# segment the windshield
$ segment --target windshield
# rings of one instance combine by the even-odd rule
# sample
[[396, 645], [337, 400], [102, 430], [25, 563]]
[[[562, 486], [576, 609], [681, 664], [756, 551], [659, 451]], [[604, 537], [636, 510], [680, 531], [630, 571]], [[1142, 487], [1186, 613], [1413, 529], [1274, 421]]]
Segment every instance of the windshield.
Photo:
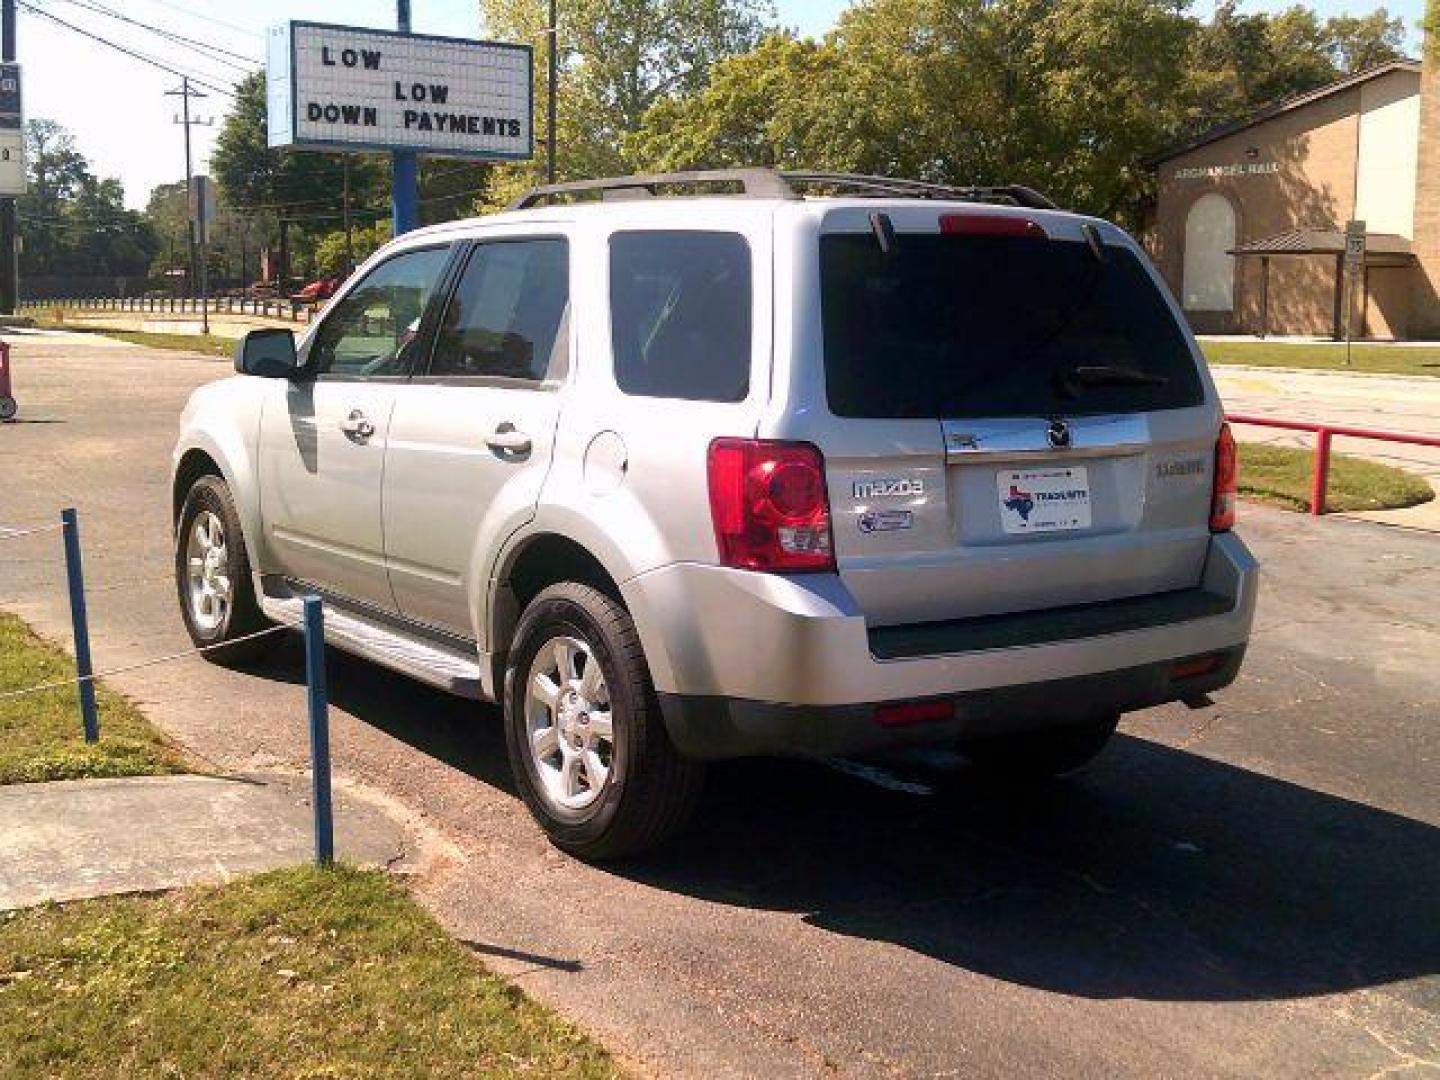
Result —
[[1203, 402], [1203, 388], [1184, 334], [1138, 257], [1125, 248], [1105, 247], [1103, 263], [1085, 243], [1007, 236], [903, 234], [888, 257], [871, 234], [824, 235], [820, 247], [827, 396], [832, 414], [860, 418], [970, 418], [1120, 413], [1189, 407]]

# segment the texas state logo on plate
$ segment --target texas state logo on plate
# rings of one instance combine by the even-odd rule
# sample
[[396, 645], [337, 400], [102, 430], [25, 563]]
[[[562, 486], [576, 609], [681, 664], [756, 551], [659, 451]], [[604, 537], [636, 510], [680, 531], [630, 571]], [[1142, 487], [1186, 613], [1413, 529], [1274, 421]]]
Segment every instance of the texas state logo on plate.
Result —
[[1083, 467], [1071, 467], [1029, 470], [1000, 470], [997, 474], [997, 486], [1002, 527], [1007, 534], [1066, 531], [1089, 528], [1091, 524], [1091, 509], [1087, 470]]

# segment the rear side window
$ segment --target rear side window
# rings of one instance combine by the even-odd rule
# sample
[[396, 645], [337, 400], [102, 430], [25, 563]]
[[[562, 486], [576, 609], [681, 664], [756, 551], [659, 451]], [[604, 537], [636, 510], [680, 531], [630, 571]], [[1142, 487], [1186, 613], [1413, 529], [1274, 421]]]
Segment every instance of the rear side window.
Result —
[[558, 238], [491, 242], [479, 245], [472, 254], [442, 318], [429, 374], [442, 377], [488, 377], [535, 381], [545, 380], [556, 358], [558, 336], [568, 297], [568, 256], [566, 242]]
[[822, 236], [820, 246], [826, 382], [829, 407], [836, 416], [870, 418], [972, 418], [1123, 413], [1195, 406], [1203, 401], [1203, 388], [1184, 334], [1139, 259], [1128, 250], [1108, 246], [1102, 263], [1084, 243], [1007, 236], [902, 234], [888, 258], [871, 234]]
[[612, 344], [617, 384], [625, 394], [700, 401], [739, 402], [748, 395], [751, 346], [751, 271], [749, 246], [740, 234], [685, 231], [615, 233], [610, 240], [610, 277]]

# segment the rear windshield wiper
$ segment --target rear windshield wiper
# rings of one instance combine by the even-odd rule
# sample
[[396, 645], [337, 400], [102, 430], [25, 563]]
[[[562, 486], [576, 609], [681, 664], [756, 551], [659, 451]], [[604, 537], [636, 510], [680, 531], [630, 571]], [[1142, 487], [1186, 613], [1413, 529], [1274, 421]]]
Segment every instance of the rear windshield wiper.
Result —
[[1066, 373], [1070, 380], [1085, 386], [1163, 386], [1169, 382], [1168, 377], [1136, 368], [1116, 365], [1080, 365]]

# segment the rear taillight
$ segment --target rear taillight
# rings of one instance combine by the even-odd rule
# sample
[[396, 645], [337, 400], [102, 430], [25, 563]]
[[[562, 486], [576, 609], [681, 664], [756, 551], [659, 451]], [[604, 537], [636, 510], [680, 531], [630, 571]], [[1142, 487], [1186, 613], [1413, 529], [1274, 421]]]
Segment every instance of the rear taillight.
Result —
[[940, 216], [939, 222], [942, 234], [1025, 237], [1042, 240], [1049, 239], [1048, 234], [1040, 224], [1032, 219], [1009, 214], [945, 214]]
[[1235, 524], [1238, 489], [1238, 456], [1236, 444], [1228, 424], [1222, 424], [1215, 451], [1213, 494], [1209, 527], [1213, 533], [1230, 530]]
[[720, 437], [711, 443], [708, 456], [709, 496], [721, 563], [735, 568], [776, 571], [815, 571], [835, 568], [823, 458], [819, 450], [811, 444]]

